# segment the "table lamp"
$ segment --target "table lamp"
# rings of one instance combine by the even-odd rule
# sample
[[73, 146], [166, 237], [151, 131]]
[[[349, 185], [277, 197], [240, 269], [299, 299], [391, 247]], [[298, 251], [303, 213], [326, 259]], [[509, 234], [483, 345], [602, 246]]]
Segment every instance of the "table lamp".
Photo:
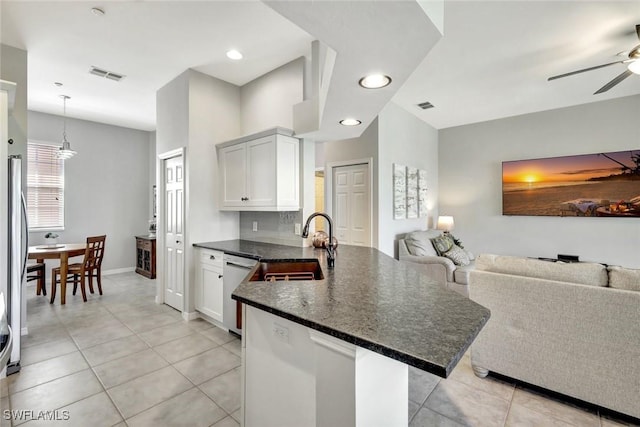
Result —
[[451, 216], [440, 216], [438, 217], [437, 226], [437, 230], [441, 230], [445, 233], [449, 233], [454, 227], [454, 218]]

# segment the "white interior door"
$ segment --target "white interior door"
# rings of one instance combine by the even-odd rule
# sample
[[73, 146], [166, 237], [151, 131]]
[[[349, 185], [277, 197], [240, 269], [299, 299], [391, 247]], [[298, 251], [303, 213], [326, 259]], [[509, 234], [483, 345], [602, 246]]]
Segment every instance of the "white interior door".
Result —
[[182, 155], [164, 160], [164, 164], [166, 229], [165, 230], [165, 256], [164, 262], [165, 292], [164, 299], [166, 304], [178, 310], [183, 311], [184, 305], [184, 222], [184, 168]]
[[369, 164], [357, 164], [355, 165], [342, 166], [333, 168], [333, 193], [332, 197], [334, 226], [336, 230], [335, 234], [340, 244], [345, 244], [363, 246], [371, 246], [371, 223], [370, 200], [371, 196]]

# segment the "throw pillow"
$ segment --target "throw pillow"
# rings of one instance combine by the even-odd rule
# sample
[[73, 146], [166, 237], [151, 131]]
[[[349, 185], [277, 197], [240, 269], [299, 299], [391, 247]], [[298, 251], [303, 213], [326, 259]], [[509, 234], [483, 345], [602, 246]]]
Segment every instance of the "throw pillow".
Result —
[[640, 270], [629, 269], [617, 266], [608, 266], [609, 278], [609, 286], [612, 288], [635, 291], [640, 291]]
[[442, 255], [452, 260], [456, 265], [461, 266], [465, 266], [470, 264], [470, 260], [465, 250], [456, 245], [453, 245], [450, 250]]
[[446, 252], [450, 250], [454, 244], [453, 240], [449, 234], [444, 234], [430, 239], [433, 246], [439, 256], [443, 256]]
[[464, 249], [464, 247], [460, 239], [456, 238], [453, 234], [449, 233], [448, 232], [448, 237], [449, 235], [453, 243], [454, 244], [458, 246], [463, 249]]
[[438, 234], [431, 231], [418, 231], [409, 233], [405, 237], [405, 243], [410, 254], [417, 256], [438, 256], [430, 240], [431, 237]]

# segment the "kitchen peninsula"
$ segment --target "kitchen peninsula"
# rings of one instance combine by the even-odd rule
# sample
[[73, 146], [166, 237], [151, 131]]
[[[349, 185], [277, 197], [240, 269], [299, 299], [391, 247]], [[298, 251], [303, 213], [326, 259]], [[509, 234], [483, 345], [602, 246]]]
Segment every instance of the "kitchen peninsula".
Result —
[[324, 250], [234, 240], [199, 244], [195, 246], [255, 259], [319, 259], [324, 277], [320, 280], [266, 282], [249, 280], [252, 273], [234, 291], [233, 298], [243, 303], [243, 417], [245, 426], [262, 425], [407, 425], [408, 365], [445, 377], [450, 373], [491, 315], [487, 309], [460, 295], [435, 284], [415, 270], [372, 248], [342, 245], [338, 248], [334, 269], [328, 269]]

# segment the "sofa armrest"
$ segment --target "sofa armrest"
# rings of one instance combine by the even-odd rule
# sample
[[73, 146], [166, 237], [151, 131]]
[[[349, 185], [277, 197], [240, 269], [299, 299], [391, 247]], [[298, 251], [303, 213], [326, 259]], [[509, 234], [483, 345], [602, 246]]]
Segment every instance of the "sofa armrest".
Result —
[[434, 277], [438, 282], [446, 285], [446, 282], [454, 282], [454, 272], [456, 268], [455, 264], [449, 259], [445, 257], [435, 256], [422, 256], [406, 255], [400, 254], [400, 261], [405, 262], [409, 262], [421, 265], [421, 269], [431, 272], [439, 277]]

